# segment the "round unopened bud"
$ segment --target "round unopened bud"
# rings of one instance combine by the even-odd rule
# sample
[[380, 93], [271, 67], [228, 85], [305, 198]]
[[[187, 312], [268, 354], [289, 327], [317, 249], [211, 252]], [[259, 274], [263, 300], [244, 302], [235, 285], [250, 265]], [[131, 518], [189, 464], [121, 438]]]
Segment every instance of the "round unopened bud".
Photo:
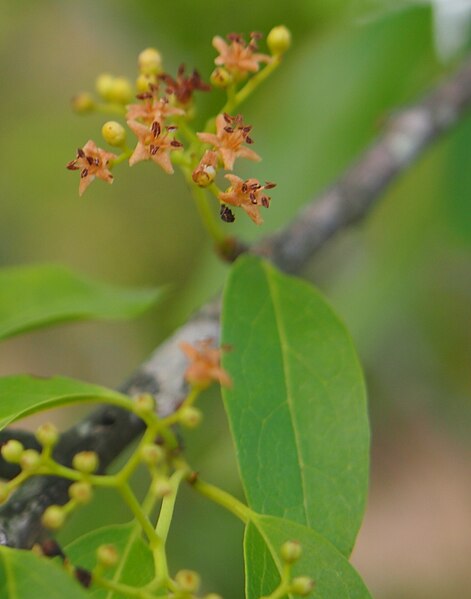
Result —
[[227, 87], [233, 82], [233, 78], [231, 74], [228, 70], [223, 67], [216, 67], [213, 71], [210, 76], [210, 81], [213, 86], [219, 88], [223, 89]]
[[175, 581], [180, 590], [189, 593], [193, 593], [197, 591], [200, 585], [201, 580], [199, 575], [197, 572], [190, 570], [182, 569], [176, 573], [175, 577]]
[[172, 487], [169, 480], [164, 477], [159, 477], [153, 482], [152, 486], [152, 490], [155, 496], [159, 498], [169, 495], [172, 491]]
[[162, 73], [162, 58], [160, 52], [154, 48], [147, 48], [140, 53], [138, 57], [138, 65], [140, 73], [146, 75]]
[[103, 73], [97, 77], [95, 84], [96, 91], [101, 97], [103, 99], [107, 101], [111, 101], [111, 96], [114, 82], [115, 78], [111, 74]]
[[285, 562], [289, 563], [293, 563], [301, 557], [302, 552], [302, 548], [299, 542], [295, 541], [286, 541], [281, 547], [280, 553], [281, 557]]
[[155, 410], [155, 400], [153, 396], [149, 394], [142, 394], [137, 396], [136, 396], [134, 400], [136, 412], [140, 415], [152, 414]]
[[140, 453], [141, 459], [144, 463], [150, 465], [156, 465], [160, 463], [164, 460], [165, 456], [165, 452], [162, 447], [154, 444], [147, 444], [141, 447]]
[[50, 447], [54, 446], [57, 442], [59, 438], [59, 433], [57, 429], [54, 424], [50, 423], [44, 423], [38, 427], [35, 434], [36, 438], [40, 444], [44, 447]]
[[290, 588], [290, 592], [296, 595], [306, 596], [313, 590], [315, 583], [311, 578], [304, 576], [294, 578], [291, 582]]
[[60, 506], [56, 505], [52, 505], [47, 508], [44, 512], [41, 519], [42, 523], [46, 528], [55, 530], [60, 528], [63, 526], [66, 517], [64, 509]]
[[181, 425], [185, 427], [190, 429], [195, 428], [201, 423], [203, 416], [201, 410], [195, 407], [191, 406], [187, 406], [182, 408], [178, 413], [179, 421]]
[[77, 113], [88, 113], [93, 111], [95, 107], [95, 102], [91, 94], [87, 92], [84, 92], [77, 95], [72, 98], [72, 109]]
[[97, 550], [97, 559], [98, 563], [105, 567], [111, 567], [115, 566], [118, 562], [119, 556], [118, 552], [116, 548], [113, 544], [106, 544], [104, 545], [100, 545]]
[[70, 485], [69, 490], [69, 494], [70, 498], [74, 500], [78, 503], [83, 505], [89, 503], [93, 496], [93, 491], [92, 486], [88, 483], [84, 481], [76, 481]]
[[121, 104], [126, 104], [132, 101], [133, 95], [133, 90], [132, 86], [130, 82], [127, 78], [123, 77], [115, 77], [109, 91], [109, 100]]
[[6, 482], [0, 481], [0, 504], [4, 503], [8, 498], [10, 494], [10, 491], [8, 486]]
[[215, 180], [216, 174], [216, 168], [212, 165], [200, 165], [193, 171], [192, 176], [193, 181], [200, 187], [206, 187], [210, 185]]
[[16, 464], [20, 462], [21, 457], [24, 451], [24, 446], [18, 441], [14, 439], [10, 439], [2, 446], [0, 452], [4, 460], [7, 462]]
[[33, 449], [28, 449], [23, 451], [20, 460], [20, 464], [21, 468], [25, 471], [34, 471], [40, 465], [41, 459], [39, 452]]
[[101, 131], [104, 139], [109, 145], [117, 147], [121, 146], [124, 144], [126, 137], [126, 132], [123, 126], [119, 123], [115, 121], [107, 121], [103, 126]]
[[205, 594], [204, 599], [222, 599], [224, 598], [220, 595], [216, 593], [210, 593], [206, 595]]
[[289, 48], [291, 44], [291, 32], [286, 26], [280, 25], [281, 26], [274, 27], [269, 33], [267, 37], [267, 44], [269, 49], [272, 54], [276, 56], [284, 54]]
[[74, 455], [72, 463], [73, 467], [80, 472], [86, 474], [90, 474], [96, 471], [99, 465], [99, 461], [98, 456], [94, 451], [83, 451]]
[[157, 82], [155, 75], [149, 74], [142, 74], [137, 77], [136, 82], [136, 87], [138, 92], [140, 93], [144, 92], [148, 92], [151, 84], [156, 84]]

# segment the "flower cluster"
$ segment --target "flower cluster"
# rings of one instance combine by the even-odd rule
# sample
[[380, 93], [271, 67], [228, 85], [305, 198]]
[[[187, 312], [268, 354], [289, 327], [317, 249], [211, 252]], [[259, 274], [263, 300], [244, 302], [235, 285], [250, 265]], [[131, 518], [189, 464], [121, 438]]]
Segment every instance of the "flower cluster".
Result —
[[[113, 180], [112, 169], [126, 160], [132, 166], [141, 161], [152, 161], [168, 174], [173, 174], [175, 164], [181, 169], [201, 207], [201, 198], [208, 202], [206, 191], [218, 200], [220, 219], [229, 223], [236, 219], [230, 206], [243, 209], [253, 222], [261, 224], [260, 208], [269, 208], [270, 198], [266, 192], [274, 187], [274, 183], [261, 183], [256, 179], [243, 180], [231, 173], [238, 158], [261, 161], [259, 154], [253, 150], [252, 126], [246, 123], [237, 108], [279, 64], [282, 54], [289, 48], [290, 36], [288, 29], [281, 26], [273, 29], [266, 40], [271, 54], [260, 53], [257, 46], [262, 34], [251, 33], [248, 43], [241, 34], [231, 33], [224, 39], [218, 36], [213, 38], [213, 46], [219, 53], [214, 62], [216, 67], [210, 77], [211, 85], [205, 82], [197, 70], [186, 72], [185, 65], [180, 66], [175, 77], [164, 71], [160, 53], [155, 48], [147, 48], [138, 57], [139, 74], [134, 87], [127, 78], [103, 74], [98, 77], [96, 84], [99, 101], [87, 92], [74, 97], [73, 106], [78, 113], [97, 111], [119, 115], [136, 139], [135, 145], [127, 146], [125, 126], [117, 121], [108, 121], [103, 125], [102, 134], [105, 141], [121, 152], [116, 154], [100, 148], [91, 140], [78, 150], [76, 158], [67, 164], [67, 169], [80, 171], [79, 195], [83, 194], [95, 177], [112, 184]], [[227, 97], [225, 104], [214, 118], [210, 118], [202, 131], [195, 131], [190, 124], [195, 115], [194, 92], [208, 92], [212, 87], [225, 90]], [[223, 238], [209, 208], [200, 211], [210, 234], [220, 243]], [[224, 171], [230, 185], [224, 189], [217, 186], [217, 174]]]

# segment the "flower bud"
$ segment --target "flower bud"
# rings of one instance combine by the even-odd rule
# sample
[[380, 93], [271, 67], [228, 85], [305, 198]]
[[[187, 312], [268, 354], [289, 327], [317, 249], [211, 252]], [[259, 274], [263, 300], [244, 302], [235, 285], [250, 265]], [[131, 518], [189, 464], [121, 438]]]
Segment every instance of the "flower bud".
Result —
[[152, 486], [152, 490], [155, 496], [159, 498], [169, 495], [172, 491], [172, 487], [169, 480], [164, 477], [159, 477], [153, 482]]
[[101, 131], [104, 139], [108, 144], [112, 146], [119, 147], [123, 145], [125, 141], [126, 137], [126, 132], [123, 126], [119, 123], [115, 121], [107, 121], [103, 126]]
[[77, 113], [81, 114], [88, 113], [93, 111], [95, 107], [95, 102], [91, 94], [87, 92], [84, 92], [77, 95], [72, 98], [72, 109]]
[[54, 424], [50, 423], [44, 423], [38, 427], [35, 434], [36, 438], [40, 444], [44, 447], [53, 447], [57, 442], [59, 438], [59, 433], [57, 429]]
[[154, 413], [155, 409], [155, 400], [153, 396], [149, 394], [142, 394], [137, 396], [136, 396], [134, 400], [136, 413], [143, 416], [149, 414]]
[[20, 460], [20, 465], [23, 470], [30, 472], [35, 470], [40, 465], [41, 459], [39, 452], [33, 449], [28, 449], [23, 451]]
[[107, 544], [103, 545], [100, 545], [97, 550], [97, 559], [98, 563], [105, 567], [112, 567], [116, 565], [119, 559], [119, 555], [116, 547], [112, 544]]
[[46, 528], [55, 530], [61, 528], [65, 521], [65, 513], [64, 509], [60, 506], [56, 505], [52, 505], [47, 508], [44, 512], [41, 519], [42, 523]]
[[192, 406], [188, 406], [182, 408], [178, 413], [179, 421], [182, 426], [192, 429], [197, 427], [201, 422], [203, 417], [202, 412], [197, 408]]
[[216, 593], [210, 593], [206, 595], [205, 594], [204, 599], [223, 599], [222, 596]]
[[144, 92], [148, 92], [151, 84], [156, 84], [156, 77], [151, 74], [140, 74], [136, 80], [136, 87], [138, 92], [140, 93]]
[[205, 152], [198, 165], [192, 173], [192, 179], [199, 187], [206, 187], [214, 181], [216, 174], [216, 170], [218, 163], [218, 156], [216, 152], [209, 150]]
[[14, 439], [9, 439], [1, 448], [0, 452], [4, 460], [7, 462], [16, 464], [20, 462], [21, 457], [24, 451], [24, 446], [18, 441]]
[[113, 81], [111, 87], [109, 91], [109, 101], [121, 104], [126, 104], [132, 101], [133, 97], [133, 90], [132, 86], [130, 82], [127, 78], [123, 77], [116, 77]]
[[272, 55], [276, 56], [284, 54], [289, 48], [291, 44], [291, 33], [289, 29], [282, 25], [273, 28], [269, 33], [267, 37], [267, 44], [270, 51]]
[[200, 585], [201, 580], [199, 574], [193, 571], [184, 569], [177, 572], [175, 576], [175, 581], [180, 590], [187, 593], [195, 593], [198, 589]]
[[141, 448], [140, 452], [141, 460], [145, 463], [152, 466], [160, 463], [164, 460], [165, 456], [165, 451], [160, 446], [153, 444], [146, 444]]
[[280, 553], [281, 557], [285, 562], [289, 563], [293, 563], [301, 557], [302, 552], [302, 548], [299, 542], [295, 541], [286, 541], [281, 547]]
[[99, 465], [99, 461], [98, 456], [94, 451], [83, 451], [74, 455], [72, 463], [73, 467], [80, 472], [86, 474], [90, 474], [96, 471]]
[[210, 80], [211, 84], [215, 87], [224, 89], [230, 85], [233, 81], [233, 77], [229, 71], [223, 67], [218, 67], [213, 70], [210, 76]]
[[162, 72], [162, 58], [160, 52], [154, 48], [147, 48], [140, 53], [138, 57], [138, 65], [140, 73], [145, 75], [158, 74]]
[[0, 481], [0, 505], [4, 503], [8, 498], [10, 494], [10, 491], [8, 486], [6, 482]]
[[294, 578], [291, 582], [290, 588], [290, 592], [296, 595], [306, 596], [313, 590], [315, 583], [311, 578], [304, 576]]
[[114, 81], [114, 77], [107, 73], [105, 73], [98, 76], [95, 83], [95, 87], [97, 92], [101, 98], [107, 101], [111, 101], [111, 97]]
[[92, 498], [93, 494], [93, 490], [91, 485], [84, 481], [76, 481], [70, 485], [69, 490], [69, 497], [74, 500], [78, 503], [83, 505], [88, 503]]

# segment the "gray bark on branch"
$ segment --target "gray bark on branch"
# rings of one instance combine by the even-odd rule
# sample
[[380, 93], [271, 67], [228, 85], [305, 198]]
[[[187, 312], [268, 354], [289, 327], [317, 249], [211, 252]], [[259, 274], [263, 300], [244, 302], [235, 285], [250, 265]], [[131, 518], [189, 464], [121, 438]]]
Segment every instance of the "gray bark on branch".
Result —
[[[389, 119], [383, 132], [343, 175], [338, 181], [303, 208], [290, 224], [280, 231], [256, 244], [250, 251], [265, 257], [285, 272], [298, 273], [317, 251], [334, 235], [366, 216], [381, 198], [389, 185], [403, 172], [438, 138], [449, 131], [464, 116], [471, 104], [471, 60], [468, 59], [459, 70], [420, 101], [399, 111]], [[220, 302], [216, 299], [199, 311], [169, 339], [163, 343], [121, 388], [126, 394], [153, 393], [162, 416], [171, 413], [179, 406], [186, 392], [183, 376], [187, 361], [178, 346], [181, 340], [193, 342], [202, 338], [219, 338]], [[94, 450], [99, 454], [102, 472], [143, 430], [143, 423], [129, 412], [110, 406], [103, 406], [63, 434], [55, 452], [55, 459], [70, 466], [73, 454], [83, 450]], [[54, 477], [36, 477], [27, 481], [0, 510], [0, 544], [21, 548], [28, 548], [48, 535], [41, 525], [41, 515], [48, 505], [65, 503], [68, 499], [68, 481]], [[11, 467], [0, 460], [0, 477], [9, 478], [16, 473]], [[35, 447], [35, 441], [25, 433], [21, 433], [24, 444]], [[1, 443], [16, 433], [5, 431], [0, 438]]]

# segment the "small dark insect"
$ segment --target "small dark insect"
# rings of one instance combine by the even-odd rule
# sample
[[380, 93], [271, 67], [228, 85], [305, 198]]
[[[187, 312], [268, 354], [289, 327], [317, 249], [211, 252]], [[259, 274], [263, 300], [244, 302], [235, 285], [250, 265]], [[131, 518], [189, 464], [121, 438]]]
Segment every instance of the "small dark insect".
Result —
[[235, 221], [235, 217], [233, 213], [230, 208], [223, 204], [221, 204], [220, 209], [220, 216], [222, 221], [229, 223], [231, 223]]

